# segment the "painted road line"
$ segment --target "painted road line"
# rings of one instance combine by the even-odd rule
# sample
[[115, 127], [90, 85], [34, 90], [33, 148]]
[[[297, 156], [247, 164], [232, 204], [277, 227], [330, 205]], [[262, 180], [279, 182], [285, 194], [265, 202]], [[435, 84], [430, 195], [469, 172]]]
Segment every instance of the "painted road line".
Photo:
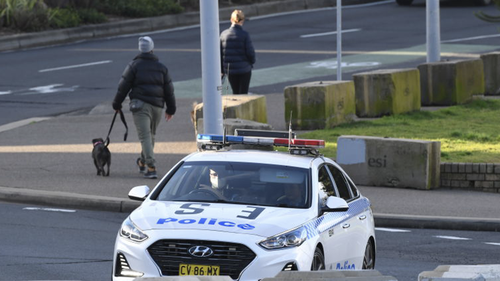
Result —
[[[333, 32], [328, 32], [312, 34], [302, 35], [301, 34], [300, 38], [307, 38], [316, 37], [332, 35], [337, 34], [337, 31], [331, 31]], [[349, 29], [347, 30], [342, 30], [341, 34], [342, 33], [348, 33], [361, 31], [361, 29]]]
[[388, 232], [399, 233], [407, 233], [412, 231], [409, 230], [396, 229], [388, 228], [384, 228], [376, 227], [375, 230], [378, 231]]
[[76, 210], [62, 209], [50, 208], [32, 207], [26, 207], [22, 209], [24, 210], [31, 211], [42, 211], [55, 212], [72, 213], [76, 212]]
[[0, 132], [8, 131], [9, 130], [24, 126], [30, 124], [47, 120], [51, 119], [53, 117], [36, 117], [34, 118], [30, 118], [14, 122], [3, 125], [0, 126]]
[[452, 236], [441, 236], [437, 235], [439, 236], [433, 236], [433, 237], [441, 239], [454, 240], [471, 240], [473, 239], [460, 237]]
[[500, 37], [500, 34], [494, 34], [492, 35], [474, 36], [475, 37], [462, 38], [458, 39], [448, 40], [441, 41], [441, 43], [452, 43], [459, 42], [476, 40], [480, 40], [484, 39]]
[[68, 69], [84, 67], [97, 65], [110, 63], [113, 61], [109, 60], [105, 60], [107, 61], [102, 61], [89, 63], [74, 65], [60, 67], [45, 69], [37, 71], [40, 72], [40, 73], [53, 71], [64, 70]]
[[[0, 146], [0, 153], [91, 153], [93, 148], [91, 144], [65, 144], [61, 145], [47, 144], [43, 144], [39, 145], [6, 145]], [[155, 154], [188, 154], [197, 151], [197, 145], [195, 141], [186, 141], [184, 142], [155, 142]], [[136, 154], [141, 152], [141, 146], [139, 142], [129, 142], [125, 143], [111, 143], [109, 146], [113, 153]]]

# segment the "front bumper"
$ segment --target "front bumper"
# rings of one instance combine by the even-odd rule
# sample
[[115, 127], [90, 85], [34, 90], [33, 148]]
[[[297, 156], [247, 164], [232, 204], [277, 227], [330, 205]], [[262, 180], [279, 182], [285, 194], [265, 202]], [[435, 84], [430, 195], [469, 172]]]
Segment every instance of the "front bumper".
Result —
[[[118, 235], [115, 245], [113, 267], [113, 281], [130, 281], [139, 276], [120, 276], [120, 272], [144, 274], [140, 277], [156, 277], [173, 275], [178, 275], [179, 263], [209, 265], [220, 265], [220, 275], [230, 275], [232, 279], [243, 281], [253, 281], [268, 277], [273, 277], [283, 270], [310, 270], [314, 249], [313, 242], [309, 240], [300, 246], [275, 250], [266, 250], [257, 244], [264, 238], [258, 236], [245, 234], [225, 233], [209, 231], [155, 230], [146, 232], [150, 238], [141, 243], [132, 242]], [[213, 258], [193, 258], [187, 252], [188, 248], [197, 245], [214, 246], [214, 251], [220, 255]], [[157, 255], [163, 255], [160, 259]], [[126, 261], [124, 266], [122, 260]]]

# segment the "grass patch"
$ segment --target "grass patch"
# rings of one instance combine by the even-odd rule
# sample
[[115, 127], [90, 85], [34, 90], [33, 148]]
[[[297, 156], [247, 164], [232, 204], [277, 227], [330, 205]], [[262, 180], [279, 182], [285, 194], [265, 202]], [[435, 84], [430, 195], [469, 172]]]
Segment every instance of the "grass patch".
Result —
[[332, 129], [319, 130], [299, 135], [303, 138], [325, 139], [327, 147], [319, 151], [328, 157], [336, 158], [337, 150], [337, 137], [344, 135], [351, 135], [385, 137], [422, 140], [441, 141], [441, 162], [495, 163], [500, 163], [500, 100], [487, 99], [473, 101], [465, 105], [461, 105], [446, 107], [436, 111], [422, 111], [397, 115], [387, 116], [371, 121], [364, 121], [340, 125]]

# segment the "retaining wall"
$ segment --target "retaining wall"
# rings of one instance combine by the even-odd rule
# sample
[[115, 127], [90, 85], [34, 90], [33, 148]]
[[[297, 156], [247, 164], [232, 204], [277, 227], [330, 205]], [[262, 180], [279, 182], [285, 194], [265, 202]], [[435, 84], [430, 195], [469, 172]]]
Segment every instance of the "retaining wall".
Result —
[[500, 52], [493, 52], [491, 53], [482, 54], [480, 57], [483, 62], [484, 70], [485, 92], [486, 95], [500, 95]]
[[482, 59], [472, 59], [468, 60], [444, 61], [423, 64], [419, 65], [421, 89], [421, 106], [428, 106], [434, 105], [438, 106], [447, 106], [467, 103], [472, 100], [474, 95], [483, 95], [485, 90], [485, 86], [483, 63]]
[[440, 168], [441, 178], [441, 187], [450, 188], [454, 188], [471, 190], [500, 193], [500, 163], [442, 163]]
[[420, 79], [419, 71], [416, 69], [383, 69], [355, 74], [354, 73], [353, 78], [355, 86], [356, 108], [356, 115], [359, 117], [380, 117], [385, 115], [400, 114], [420, 110], [421, 106]]
[[438, 188], [440, 184], [439, 178], [440, 160], [440, 142], [405, 139], [373, 137], [365, 136], [339, 136], [337, 143], [337, 156], [336, 161], [351, 177], [356, 184], [370, 186], [379, 186], [424, 189], [429, 189]]
[[355, 117], [355, 102], [354, 85], [353, 81], [322, 81], [320, 82], [313, 82], [290, 86], [285, 88], [284, 92], [285, 102], [285, 112], [284, 110], [286, 124], [290, 123], [290, 114], [292, 115], [291, 120], [292, 127], [296, 130], [303, 130], [332, 128], [340, 124], [353, 121]]

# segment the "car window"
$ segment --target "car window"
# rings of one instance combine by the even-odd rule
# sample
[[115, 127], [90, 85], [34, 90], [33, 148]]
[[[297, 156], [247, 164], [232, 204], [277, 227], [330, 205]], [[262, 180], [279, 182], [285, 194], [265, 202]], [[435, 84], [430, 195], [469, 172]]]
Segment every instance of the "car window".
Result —
[[354, 198], [358, 197], [359, 196], [359, 192], [355, 184], [348, 178], [347, 177], [347, 181], [351, 190], [353, 197]]
[[326, 200], [328, 196], [337, 196], [337, 195], [334, 184], [326, 167], [327, 166], [323, 166], [319, 169], [318, 173], [319, 187], [318, 191], [319, 193], [319, 199], [320, 207], [325, 205]]
[[350, 192], [350, 187], [346, 180], [346, 179], [341, 171], [334, 166], [332, 165], [327, 165], [330, 172], [331, 173], [337, 187], [340, 197], [347, 201], [351, 199], [353, 197], [352, 196]]
[[293, 208], [306, 208], [310, 206], [310, 173], [309, 169], [277, 165], [267, 165], [250, 163], [230, 162], [184, 162], [164, 184], [158, 194], [154, 199], [162, 201], [187, 201], [210, 202], [227, 202], [241, 204], [249, 204]]

